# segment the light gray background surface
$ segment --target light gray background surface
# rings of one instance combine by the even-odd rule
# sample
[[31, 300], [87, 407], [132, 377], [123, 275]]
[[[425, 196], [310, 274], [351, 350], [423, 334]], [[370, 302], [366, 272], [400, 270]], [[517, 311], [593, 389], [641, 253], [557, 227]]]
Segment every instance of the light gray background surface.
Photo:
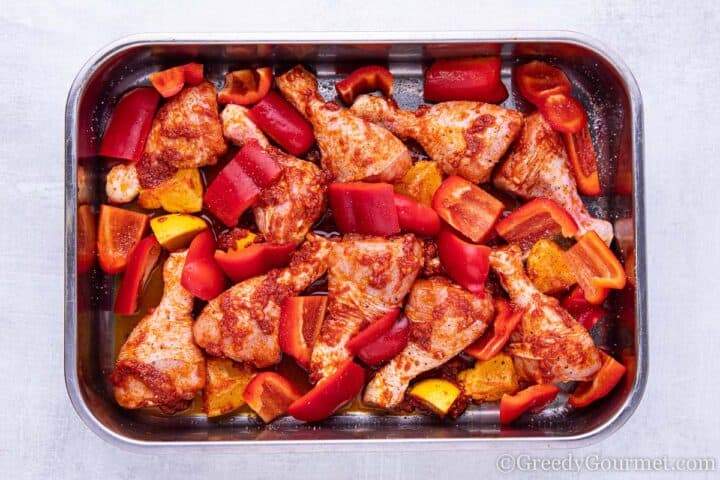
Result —
[[[148, 32], [235, 32], [242, 31], [558, 29], [576, 30], [598, 38], [621, 55], [637, 78], [645, 101], [647, 219], [651, 375], [643, 403], [624, 427], [602, 443], [570, 452], [576, 457], [597, 454], [603, 456], [720, 456], [717, 368], [720, 298], [718, 286], [720, 235], [719, 209], [720, 59], [720, 6], [712, 1], [685, 4], [678, 0], [525, 2], [437, 1], [294, 1], [132, 2], [0, 1], [0, 202], [2, 213], [0, 227], [0, 373], [3, 403], [0, 412], [0, 470], [2, 478], [284, 478], [484, 478], [496, 476], [496, 458], [503, 453], [566, 457], [569, 452], [538, 445], [531, 451], [502, 446], [457, 451], [410, 447], [357, 447], [289, 454], [285, 452], [251, 453], [240, 447], [231, 454], [218, 455], [185, 451], [177, 455], [153, 456], [124, 452], [96, 438], [76, 416], [66, 395], [62, 369], [63, 329], [63, 119], [66, 95], [76, 72], [88, 57], [105, 44], [126, 34]], [[623, 478], [646, 477], [640, 472]]]

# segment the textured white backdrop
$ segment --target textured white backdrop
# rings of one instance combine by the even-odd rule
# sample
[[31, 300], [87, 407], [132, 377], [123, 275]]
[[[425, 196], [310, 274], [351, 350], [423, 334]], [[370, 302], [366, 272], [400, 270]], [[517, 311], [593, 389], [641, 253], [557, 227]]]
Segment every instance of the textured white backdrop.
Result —
[[274, 478], [286, 475], [296, 478], [483, 478], [496, 475], [495, 458], [504, 452], [559, 456], [568, 454], [539, 444], [532, 453], [502, 446], [466, 451], [434, 451], [409, 447], [351, 447], [340, 452], [250, 453], [240, 447], [232, 454], [215, 455], [190, 452], [155, 456], [127, 453], [99, 440], [80, 422], [67, 399], [62, 372], [63, 313], [63, 119], [66, 94], [77, 70], [101, 46], [125, 34], [146, 32], [379, 30], [568, 29], [596, 36], [622, 56], [638, 79], [645, 105], [650, 346], [651, 374], [644, 401], [625, 427], [602, 443], [571, 452], [576, 456], [595, 454], [610, 456], [720, 456], [716, 359], [720, 302], [718, 284], [720, 223], [718, 214], [720, 97], [718, 93], [720, 34], [720, 9], [717, 2], [647, 1], [551, 2], [411, 1], [314, 1], [112, 2], [24, 1], [0, 0], [0, 203], [2, 207], [0, 243], [0, 377], [4, 403], [0, 413], [0, 470], [5, 478]]

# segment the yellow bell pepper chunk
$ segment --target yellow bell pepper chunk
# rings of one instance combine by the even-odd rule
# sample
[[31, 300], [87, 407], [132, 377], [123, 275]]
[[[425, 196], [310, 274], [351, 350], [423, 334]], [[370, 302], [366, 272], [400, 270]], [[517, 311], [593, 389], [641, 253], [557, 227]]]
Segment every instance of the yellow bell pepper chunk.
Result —
[[454, 384], [446, 380], [440, 379], [425, 379], [413, 385], [409, 392], [410, 396], [419, 400], [436, 413], [441, 416], [445, 416], [462, 391]]
[[243, 396], [246, 387], [256, 372], [253, 368], [248, 365], [236, 363], [229, 359], [213, 358], [208, 358], [206, 364], [206, 385], [203, 391], [203, 408], [208, 417], [213, 417], [227, 414], [241, 407], [246, 403]]
[[440, 169], [436, 162], [432, 161], [418, 161], [408, 170], [404, 176], [398, 183], [394, 185], [394, 190], [411, 198], [420, 203], [431, 206], [433, 196], [442, 182], [442, 174]]
[[235, 250], [238, 251], [243, 249], [253, 243], [257, 235], [249, 231], [246, 236], [235, 240], [236, 245]]
[[203, 203], [203, 192], [202, 181], [199, 169], [194, 168], [190, 169], [179, 169], [172, 178], [152, 189], [142, 190], [138, 199], [138, 203], [142, 208], [149, 209], [156, 209], [161, 208], [168, 212], [175, 213], [193, 213], [201, 211]]
[[534, 244], [530, 250], [527, 260], [526, 268], [528, 276], [537, 288], [544, 293], [557, 293], [565, 290], [577, 282], [575, 276], [565, 261], [563, 249], [556, 243], [548, 239], [541, 239]]
[[188, 246], [194, 236], [208, 227], [205, 221], [201, 218], [192, 215], [176, 213], [156, 217], [150, 220], [150, 226], [158, 242], [165, 248], [170, 251], [174, 251]]
[[506, 354], [500, 353], [486, 361], [477, 361], [472, 369], [461, 371], [458, 375], [458, 379], [464, 390], [475, 402], [494, 401], [500, 400], [505, 393], [514, 395], [519, 389], [519, 384], [512, 358]]

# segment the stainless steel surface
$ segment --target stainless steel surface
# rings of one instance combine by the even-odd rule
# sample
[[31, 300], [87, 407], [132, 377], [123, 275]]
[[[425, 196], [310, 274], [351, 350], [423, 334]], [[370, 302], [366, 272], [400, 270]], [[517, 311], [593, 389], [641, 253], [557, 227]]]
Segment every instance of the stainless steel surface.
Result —
[[[442, 442], [465, 441], [535, 441], [585, 444], [610, 433], [625, 422], [640, 401], [645, 385], [648, 365], [647, 350], [645, 252], [642, 161], [642, 105], [636, 82], [622, 62], [592, 40], [571, 33], [496, 32], [464, 34], [314, 34], [309, 40], [301, 35], [273, 36], [186, 36], [182, 39], [143, 36], [129, 38], [106, 47], [88, 62], [78, 75], [69, 93], [66, 115], [66, 231], [65, 306], [65, 372], [67, 389], [76, 410], [90, 428], [105, 439], [131, 447], [173, 447], [187, 445], [258, 445], [368, 441]], [[398, 102], [407, 107], [417, 106], [422, 66], [433, 57], [499, 51], [503, 58], [506, 85], [512, 63], [520, 59], [541, 57], [563, 66], [588, 110], [601, 164], [601, 176], [606, 191], [611, 191], [619, 172], [630, 166], [633, 183], [632, 195], [609, 194], [591, 203], [592, 212], [613, 220], [628, 218], [633, 220], [638, 286], [634, 300], [634, 325], [628, 330], [615, 321], [599, 330], [599, 341], [614, 349], [631, 345], [637, 357], [637, 368], [632, 384], [582, 412], [556, 406], [511, 428], [499, 428], [496, 407], [474, 407], [455, 422], [442, 422], [426, 416], [392, 416], [351, 413], [341, 414], [317, 426], [307, 426], [285, 418], [266, 428], [244, 414], [215, 422], [199, 416], [160, 417], [143, 412], [128, 412], [118, 407], [110, 397], [105, 374], [112, 363], [112, 317], [107, 300], [112, 297], [111, 283], [76, 273], [76, 239], [77, 169], [79, 164], [96, 173], [99, 165], [94, 151], [114, 101], [128, 88], [146, 82], [147, 72], [192, 59], [206, 64], [209, 78], [219, 83], [226, 69], [253, 63], [271, 63], [279, 70], [299, 61], [317, 70], [325, 96], [330, 96], [337, 65], [386, 60], [397, 79]]]

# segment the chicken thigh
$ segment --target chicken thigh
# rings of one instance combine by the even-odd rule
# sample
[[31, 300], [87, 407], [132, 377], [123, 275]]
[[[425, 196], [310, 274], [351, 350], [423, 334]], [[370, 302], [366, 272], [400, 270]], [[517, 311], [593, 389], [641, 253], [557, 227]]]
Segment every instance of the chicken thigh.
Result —
[[216, 164], [219, 157], [226, 152], [227, 147], [223, 135], [215, 89], [209, 82], [205, 81], [196, 86], [184, 88], [181, 92], [167, 101], [158, 111], [154, 118], [141, 160], [136, 164], [141, 188], [153, 188], [170, 178], [179, 168], [193, 168]]
[[276, 183], [263, 190], [253, 210], [258, 228], [268, 242], [281, 243], [292, 242], [299, 244], [325, 210], [327, 186], [330, 176], [314, 164], [287, 154], [269, 145], [266, 150], [278, 163], [283, 169], [282, 175]]
[[558, 300], [540, 292], [527, 277], [523, 267], [522, 252], [518, 246], [512, 245], [491, 251], [490, 262], [493, 269], [499, 276], [501, 283], [515, 305], [525, 311], [518, 329], [513, 334], [506, 350], [514, 358], [514, 362], [521, 377], [541, 383], [590, 380], [601, 366], [600, 354], [587, 330], [559, 305]]
[[417, 280], [413, 286], [404, 312], [410, 322], [409, 342], [405, 349], [380, 370], [368, 384], [363, 397], [364, 402], [383, 408], [391, 408], [396, 406], [403, 400], [405, 392], [411, 380], [418, 375], [441, 365], [457, 355], [484, 333], [494, 313], [491, 295], [478, 296], [473, 294], [443, 277], [435, 277], [428, 280]]
[[205, 384], [205, 358], [193, 340], [192, 325], [193, 296], [181, 286], [180, 280], [185, 260], [186, 252], [171, 254], [163, 269], [164, 289], [162, 298], [158, 306], [138, 323], [120, 350], [114, 370], [110, 376], [115, 398], [121, 406], [132, 409], [157, 405], [164, 413], [173, 413], [187, 408], [192, 400]]
[[349, 111], [332, 102], [325, 102], [318, 92], [317, 82], [314, 76], [301, 66], [297, 66], [276, 78], [276, 84], [284, 96], [311, 122], [321, 155], [323, 168], [331, 172], [335, 181], [346, 182], [363, 180], [393, 183], [401, 178], [411, 166], [412, 162], [408, 149], [401, 141], [386, 129], [360, 118]]
[[423, 264], [423, 245], [413, 234], [406, 234], [390, 238], [349, 235], [333, 246], [329, 261], [328, 280], [328, 312], [311, 355], [310, 376], [312, 381], [316, 382], [334, 373], [339, 365], [351, 356], [346, 347], [347, 342], [365, 326], [375, 321], [401, 304]]
[[307, 239], [293, 255], [287, 268], [275, 269], [265, 274], [242, 281], [224, 292], [209, 302], [198, 317], [193, 327], [194, 340], [211, 355], [230, 358], [242, 362], [249, 362], [262, 369], [279, 362], [281, 355], [278, 338], [278, 326], [282, 303], [287, 297], [296, 295], [325, 273], [332, 242], [314, 234], [309, 234]]
[[458, 175], [474, 183], [483, 183], [489, 181], [493, 168], [520, 132], [523, 120], [521, 113], [492, 104], [468, 101], [451, 101], [439, 103], [432, 106], [422, 106], [415, 112], [400, 109], [393, 100], [375, 96], [361, 95], [351, 107], [351, 111], [360, 117], [370, 121], [381, 124], [402, 139], [412, 138], [419, 142], [429, 156], [436, 161], [447, 175]]
[[493, 181], [495, 186], [526, 199], [531, 199], [543, 197], [552, 199], [565, 208], [578, 224], [580, 236], [592, 229], [609, 245], [613, 237], [612, 223], [592, 217], [587, 211], [578, 193], [575, 180], [569, 169], [566, 150], [559, 134], [553, 130], [540, 113], [536, 112], [525, 118], [524, 127], [517, 142], [513, 145], [507, 158], [497, 169]]

